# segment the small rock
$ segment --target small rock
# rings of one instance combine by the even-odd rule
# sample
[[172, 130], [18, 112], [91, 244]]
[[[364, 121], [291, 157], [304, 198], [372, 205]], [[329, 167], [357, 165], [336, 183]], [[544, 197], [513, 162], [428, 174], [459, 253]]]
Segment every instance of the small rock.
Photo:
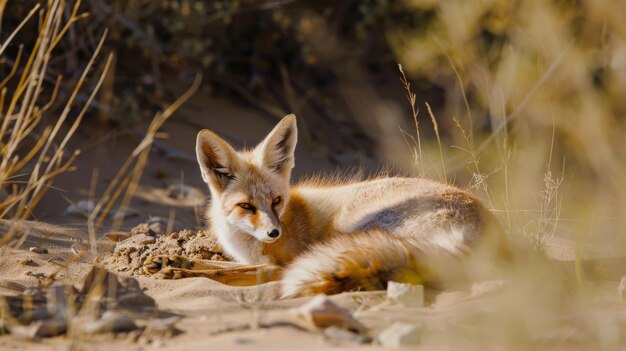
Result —
[[182, 319], [177, 316], [167, 318], [162, 318], [150, 320], [145, 329], [145, 334], [150, 337], [171, 337], [181, 332], [174, 325]]
[[387, 300], [389, 301], [398, 303], [406, 307], [424, 307], [424, 289], [422, 285], [416, 285], [394, 282], [389, 280], [387, 288]]
[[317, 295], [307, 303], [294, 310], [297, 315], [308, 323], [318, 328], [326, 328], [332, 326], [339, 327], [345, 329], [357, 331], [364, 331], [365, 327], [359, 322], [345, 309], [338, 306], [324, 295]]
[[324, 330], [324, 336], [329, 342], [341, 344], [345, 343], [364, 344], [369, 342], [368, 338], [358, 333], [353, 332], [334, 326], [330, 326]]
[[18, 259], [17, 262], [22, 265], [27, 266], [38, 266], [38, 264], [33, 260], [29, 258], [25, 259]]
[[110, 240], [114, 242], [117, 242], [122, 241], [127, 239], [131, 237], [130, 233], [124, 232], [114, 231], [116, 232], [107, 232], [104, 236]]
[[626, 276], [625, 276], [621, 278], [621, 279], [617, 289], [622, 299], [626, 299]]
[[149, 224], [147, 223], [141, 223], [131, 229], [131, 236], [142, 234], [148, 235], [150, 230], [149, 229]]
[[146, 222], [148, 225], [156, 223], [160, 223], [165, 224], [166, 222], [163, 218], [156, 216], [150, 216]]
[[159, 237], [165, 234], [166, 230], [166, 227], [164, 223], [160, 222], [154, 222], [156, 223], [149, 224], [148, 229], [149, 227], [149, 234], [152, 236]]
[[39, 247], [30, 247], [29, 250], [30, 252], [42, 254], [47, 254], [49, 252], [47, 248]]
[[119, 209], [117, 210], [116, 210], [112, 217], [115, 220], [124, 220], [126, 219], [135, 217], [139, 215], [135, 210], [130, 209], [124, 210]]
[[389, 347], [398, 347], [416, 345], [420, 344], [422, 331], [423, 327], [421, 325], [404, 323], [395, 323], [380, 333], [378, 337], [378, 341], [382, 346]]
[[36, 321], [26, 326], [13, 326], [9, 327], [11, 334], [18, 339], [32, 339], [38, 337], [45, 337], [56, 336], [64, 333], [67, 329], [67, 320], [65, 316], [61, 314], [49, 319]]
[[114, 333], [131, 331], [137, 329], [137, 326], [131, 318], [118, 312], [112, 311], [105, 311], [100, 319], [86, 321], [81, 318], [75, 319], [75, 327], [85, 334], [94, 334], [114, 332]]
[[81, 200], [76, 203], [71, 205], [67, 207], [63, 214], [67, 216], [72, 215], [77, 215], [88, 216], [95, 209], [95, 205], [93, 201], [89, 200]]

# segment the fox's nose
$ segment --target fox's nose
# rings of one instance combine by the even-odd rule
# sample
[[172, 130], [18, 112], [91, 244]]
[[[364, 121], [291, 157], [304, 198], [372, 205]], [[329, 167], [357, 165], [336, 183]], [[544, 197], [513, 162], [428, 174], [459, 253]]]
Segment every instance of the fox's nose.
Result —
[[272, 231], [267, 233], [270, 238], [276, 238], [278, 237], [280, 233], [278, 229], [273, 229]]

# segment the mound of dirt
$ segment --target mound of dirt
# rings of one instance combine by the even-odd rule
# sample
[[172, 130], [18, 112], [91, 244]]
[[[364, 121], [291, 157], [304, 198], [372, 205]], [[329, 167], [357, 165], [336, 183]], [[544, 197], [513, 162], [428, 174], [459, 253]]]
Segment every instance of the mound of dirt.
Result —
[[166, 255], [177, 255], [186, 256], [190, 258], [196, 258], [220, 261], [228, 260], [224, 254], [216, 239], [211, 233], [201, 230], [196, 232], [189, 230], [184, 230], [166, 235], [155, 237], [145, 224], [140, 224], [131, 231], [132, 235], [128, 239], [118, 242], [115, 249], [112, 254], [108, 256], [103, 260], [103, 264], [110, 270], [121, 272], [128, 272], [132, 275], [145, 275], [142, 267], [144, 262], [149, 256]]

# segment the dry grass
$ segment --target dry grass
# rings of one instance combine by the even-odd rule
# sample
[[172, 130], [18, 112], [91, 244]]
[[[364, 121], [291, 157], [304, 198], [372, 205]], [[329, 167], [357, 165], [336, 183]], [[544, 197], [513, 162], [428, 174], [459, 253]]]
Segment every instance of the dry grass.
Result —
[[[623, 141], [626, 137], [624, 120], [626, 87], [626, 23], [616, 14], [626, 10], [620, 1], [587, 1], [568, 3], [536, 0], [522, 2], [408, 1], [415, 11], [433, 15], [428, 29], [418, 33], [401, 31], [389, 34], [405, 70], [412, 79], [426, 79], [443, 88], [447, 99], [444, 109], [428, 113], [451, 133], [442, 136], [435, 130], [436, 140], [421, 139], [422, 150], [413, 152], [405, 159], [415, 159], [414, 154], [424, 155], [420, 160], [442, 158], [445, 162], [448, 179], [477, 193], [500, 218], [510, 239], [517, 244], [517, 261], [508, 272], [512, 290], [492, 302], [495, 311], [475, 326], [488, 334], [487, 343], [515, 348], [537, 347], [556, 340], [561, 346], [574, 344], [557, 331], [567, 326], [586, 338], [577, 346], [613, 348], [620, 344], [619, 337], [599, 321], [618, 317], [597, 310], [600, 286], [618, 284], [604, 280], [584, 269], [583, 259], [626, 256], [626, 236], [624, 230], [626, 207], [626, 155]], [[570, 243], [569, 253], [564, 255], [554, 250], [555, 243]], [[410, 99], [411, 105], [421, 104], [419, 97]], [[561, 266], [552, 258], [568, 259]], [[437, 171], [429, 176], [442, 179]], [[421, 165], [416, 165], [416, 172], [421, 174]]]
[[[110, 63], [111, 55], [100, 70], [99, 79], [91, 90], [79, 113], [69, 126], [66, 125], [71, 109], [79, 107], [76, 100], [78, 93], [86, 89], [85, 85], [90, 79], [88, 74], [95, 69], [96, 59], [99, 55], [106, 32], [102, 36], [100, 42], [75, 85], [69, 98], [61, 104], [61, 113], [52, 124], [48, 122], [52, 107], [60, 103], [56, 99], [58, 90], [63, 81], [63, 76], [56, 77], [56, 83], [52, 92], [46, 92], [43, 86], [44, 78], [48, 76], [47, 68], [54, 54], [54, 50], [72, 24], [87, 17], [87, 14], [78, 14], [79, 2], [72, 8], [67, 8], [65, 1], [53, 0], [45, 8], [35, 3], [31, 12], [11, 34], [0, 48], [0, 58], [5, 58], [6, 50], [17, 33], [30, 22], [39, 20], [39, 37], [30, 49], [20, 45], [9, 75], [3, 79], [0, 88], [0, 153], [2, 160], [0, 164], [0, 189], [4, 194], [0, 199], [0, 218], [18, 221], [30, 218], [33, 210], [51, 185], [56, 177], [73, 169], [72, 164], [80, 151], [71, 152], [67, 150], [68, 141], [76, 131], [99, 89]], [[10, 233], [2, 238], [2, 245], [14, 239]], [[6, 1], [0, 1], [0, 12], [6, 8]], [[31, 53], [28, 57], [24, 57], [26, 51]], [[2, 60], [6, 64], [11, 60]]]
[[[201, 76], [197, 75], [192, 85], [185, 93], [162, 112], [157, 113], [150, 124], [145, 136], [129, 157], [125, 161], [96, 204], [87, 221], [92, 251], [95, 255], [97, 251], [96, 242], [96, 234], [112, 207], [121, 199], [119, 207], [119, 211], [126, 212], [133, 198], [146, 165], [152, 144], [160, 128], [175, 111], [197, 91], [201, 81]], [[119, 228], [122, 223], [123, 216], [117, 216], [113, 224], [113, 228]]]

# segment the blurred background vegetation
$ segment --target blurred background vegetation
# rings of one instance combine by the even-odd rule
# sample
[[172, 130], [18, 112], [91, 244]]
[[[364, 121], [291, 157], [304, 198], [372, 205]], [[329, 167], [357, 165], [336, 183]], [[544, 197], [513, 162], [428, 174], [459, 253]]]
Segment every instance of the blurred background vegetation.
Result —
[[[626, 209], [626, 121], [626, 43], [625, 2], [620, 0], [527, 0], [523, 1], [409, 0], [274, 1], [242, 0], [209, 1], [195, 0], [86, 0], [65, 2], [67, 18], [75, 5], [89, 17], [78, 19], [59, 44], [44, 83], [50, 93], [59, 74], [64, 77], [58, 95], [70, 94], [105, 29], [109, 29], [103, 51], [115, 54], [99, 95], [87, 116], [87, 125], [124, 128], [149, 121], [155, 109], [163, 108], [186, 88], [198, 72], [203, 74], [202, 93], [256, 109], [258, 118], [273, 122], [290, 112], [298, 114], [302, 148], [324, 150], [324, 156], [341, 167], [389, 163], [396, 169], [446, 181], [474, 189], [502, 218], [511, 232], [529, 234], [540, 242], [560, 229], [579, 238], [593, 232], [619, 239]], [[21, 43], [25, 54], [32, 50], [40, 30], [37, 20], [26, 23], [0, 58], [0, 78], [7, 76], [17, 62]], [[0, 1], [2, 16], [0, 42], [4, 42], [32, 9], [34, 1]], [[54, 119], [55, 108], [51, 108], [45, 118]], [[47, 1], [38, 1], [44, 9]]]

